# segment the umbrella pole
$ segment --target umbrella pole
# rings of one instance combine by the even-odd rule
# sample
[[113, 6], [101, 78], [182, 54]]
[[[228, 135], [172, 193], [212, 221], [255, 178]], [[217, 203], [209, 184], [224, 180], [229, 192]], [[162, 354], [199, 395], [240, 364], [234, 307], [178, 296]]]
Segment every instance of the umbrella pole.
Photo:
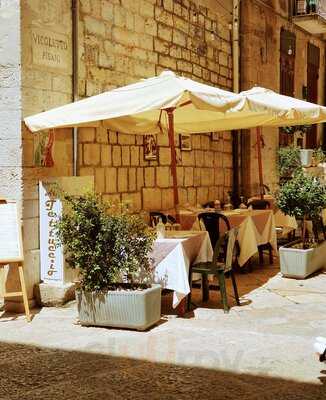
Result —
[[259, 171], [259, 185], [260, 195], [261, 199], [264, 199], [264, 195], [263, 178], [262, 156], [261, 151], [261, 128], [259, 127], [256, 128], [257, 146], [258, 165]]
[[174, 204], [176, 219], [178, 223], [180, 222], [179, 209], [179, 198], [178, 194], [177, 173], [177, 165], [175, 145], [174, 138], [174, 108], [168, 108], [166, 110], [168, 117], [168, 131], [169, 143], [171, 154], [171, 172], [173, 183], [173, 188]]

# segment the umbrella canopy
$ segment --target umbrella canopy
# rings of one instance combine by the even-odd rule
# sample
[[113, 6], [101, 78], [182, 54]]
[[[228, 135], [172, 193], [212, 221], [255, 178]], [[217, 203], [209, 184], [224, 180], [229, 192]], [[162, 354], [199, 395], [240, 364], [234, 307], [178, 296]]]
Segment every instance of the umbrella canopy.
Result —
[[103, 126], [119, 132], [133, 134], [150, 134], [168, 132], [171, 151], [171, 171], [173, 179], [174, 199], [175, 205], [178, 206], [178, 198], [176, 168], [176, 159], [174, 143], [174, 133], [202, 133], [235, 129], [244, 129], [259, 126], [285, 126], [317, 123], [326, 121], [326, 108], [321, 106], [284, 96], [267, 89], [256, 87], [250, 90], [236, 94], [177, 76], [171, 71], [164, 71], [160, 76], [143, 80], [137, 83], [129, 85], [25, 118], [25, 123], [32, 132], [54, 128], [85, 126]]
[[25, 118], [25, 123], [32, 132], [54, 128], [82, 126], [97, 126], [101, 124], [110, 129], [125, 133], [142, 134], [168, 132], [168, 119], [162, 110], [172, 108], [174, 109], [174, 130], [179, 133], [204, 133], [217, 130], [242, 129], [268, 123], [271, 117], [263, 108], [262, 111], [250, 110], [246, 105], [246, 97], [177, 76], [171, 71], [164, 71], [160, 76], [143, 80], [136, 83], [119, 88], [47, 111]]
[[251, 112], [260, 114], [265, 112], [271, 116], [271, 118], [255, 125], [258, 126], [272, 126], [277, 127], [320, 123], [326, 121], [326, 107], [320, 105], [297, 99], [292, 97], [279, 94], [269, 89], [258, 87], [254, 87], [247, 91], [242, 91], [239, 95], [245, 99], [246, 108], [250, 110]]

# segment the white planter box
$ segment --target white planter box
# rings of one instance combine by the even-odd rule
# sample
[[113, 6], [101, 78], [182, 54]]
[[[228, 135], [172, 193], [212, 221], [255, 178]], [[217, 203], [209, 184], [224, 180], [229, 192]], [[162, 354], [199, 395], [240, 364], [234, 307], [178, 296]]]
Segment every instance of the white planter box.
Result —
[[323, 246], [315, 248], [309, 249], [300, 249], [289, 247], [293, 244], [298, 242], [294, 242], [279, 248], [280, 264], [280, 269], [283, 276], [292, 278], [303, 279], [310, 275], [322, 267], [319, 263], [312, 262], [312, 259], [319, 256], [319, 253], [325, 250]]
[[300, 158], [302, 166], [306, 167], [310, 167], [312, 163], [312, 159], [314, 150], [310, 149], [301, 149], [300, 152]]
[[139, 330], [145, 330], [160, 320], [161, 314], [161, 285], [153, 285], [149, 289], [128, 291], [129, 290], [110, 291], [101, 293], [93, 292], [86, 292], [79, 290], [76, 291], [76, 296], [79, 316], [79, 320], [82, 325], [101, 326], [105, 326], [134, 329]]

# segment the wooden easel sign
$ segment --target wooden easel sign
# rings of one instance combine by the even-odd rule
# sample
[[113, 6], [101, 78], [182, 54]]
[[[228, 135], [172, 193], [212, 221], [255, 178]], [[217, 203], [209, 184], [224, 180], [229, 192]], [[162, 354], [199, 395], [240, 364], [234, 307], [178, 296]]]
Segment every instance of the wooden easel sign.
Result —
[[2, 200], [0, 203], [0, 267], [6, 265], [19, 267], [18, 268], [21, 286], [21, 292], [14, 292], [4, 293], [4, 298], [22, 296], [24, 304], [26, 317], [29, 322], [30, 320], [30, 315], [27, 295], [23, 270], [23, 251], [21, 230], [21, 226], [16, 203], [11, 201], [6, 202]]

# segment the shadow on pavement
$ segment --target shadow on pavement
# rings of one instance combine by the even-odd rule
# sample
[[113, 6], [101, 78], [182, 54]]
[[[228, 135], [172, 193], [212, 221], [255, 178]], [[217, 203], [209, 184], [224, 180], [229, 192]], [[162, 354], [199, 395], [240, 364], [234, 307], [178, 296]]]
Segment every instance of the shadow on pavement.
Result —
[[67, 351], [0, 342], [0, 399], [6, 400], [37, 399], [94, 399], [98, 400], [107, 399], [168, 399], [204, 399], [225, 400], [242, 399], [267, 400], [271, 399], [290, 400], [312, 399], [317, 400], [326, 398], [326, 387], [322, 384], [314, 384], [294, 382], [276, 378], [255, 376], [246, 374], [238, 374], [217, 370], [163, 363], [158, 363], [87, 352]]

